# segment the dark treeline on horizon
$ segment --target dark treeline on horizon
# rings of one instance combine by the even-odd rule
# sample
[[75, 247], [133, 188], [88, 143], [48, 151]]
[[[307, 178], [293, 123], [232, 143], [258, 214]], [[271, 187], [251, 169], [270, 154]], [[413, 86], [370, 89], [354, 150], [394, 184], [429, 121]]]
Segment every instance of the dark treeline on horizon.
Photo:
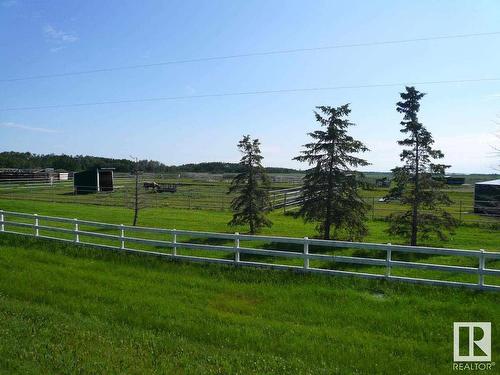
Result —
[[[114, 168], [118, 172], [131, 172], [135, 169], [133, 160], [77, 155], [73, 156], [64, 154], [60, 155], [50, 154], [37, 154], [26, 152], [11, 152], [0, 152], [0, 168], [30, 169], [45, 168], [63, 169], [69, 171], [79, 171], [94, 168], [100, 168], [107, 167]], [[238, 163], [218, 162], [212, 162], [192, 163], [175, 166], [168, 166], [160, 162], [152, 160], [139, 160], [139, 170], [144, 172], [159, 173], [192, 172], [205, 173], [240, 173], [242, 168]], [[296, 173], [301, 171], [289, 168], [267, 167], [266, 171], [270, 173]]]

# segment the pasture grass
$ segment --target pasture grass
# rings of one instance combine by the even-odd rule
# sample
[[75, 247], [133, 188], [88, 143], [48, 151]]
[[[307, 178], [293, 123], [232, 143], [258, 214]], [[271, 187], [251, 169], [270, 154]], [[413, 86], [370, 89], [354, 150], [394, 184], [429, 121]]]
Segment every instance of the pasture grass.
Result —
[[[103, 192], [96, 194], [86, 194], [74, 195], [71, 181], [58, 183], [51, 185], [14, 184], [0, 187], [0, 198], [4, 199], [86, 204], [125, 207], [132, 208], [134, 201], [134, 193], [135, 181], [131, 178], [120, 178], [115, 180], [115, 190], [111, 192]], [[234, 194], [228, 194], [229, 182], [202, 182], [194, 180], [183, 180], [176, 193], [156, 193], [142, 188], [142, 180], [139, 195], [140, 206], [150, 208], [172, 208], [229, 211]], [[457, 219], [465, 223], [499, 223], [497, 218], [475, 214], [473, 208], [473, 190], [469, 185], [461, 187], [447, 187], [446, 190], [452, 200], [453, 204], [445, 209]], [[388, 192], [388, 188], [375, 188], [367, 190], [360, 190], [361, 195], [371, 207], [369, 214], [370, 218], [379, 219], [383, 218], [394, 212], [400, 212], [407, 209], [397, 201], [389, 202], [379, 202], [379, 198], [384, 197]], [[272, 189], [281, 189], [293, 186], [285, 183], [273, 183]], [[159, 182], [167, 182], [160, 179]], [[282, 201], [283, 197], [277, 200]]]
[[[491, 321], [493, 325], [493, 359], [500, 355], [500, 306], [497, 293], [480, 292], [451, 288], [442, 288], [287, 272], [168, 261], [6, 234], [1, 234], [0, 242], [0, 371], [11, 374], [129, 373], [264, 374], [354, 374], [452, 374], [453, 321]], [[92, 209], [86, 218], [105, 221], [124, 212], [97, 213]], [[57, 207], [39, 207], [38, 212], [63, 216]], [[75, 207], [74, 217], [85, 214]]]
[[[170, 208], [145, 208], [140, 211], [138, 225], [143, 226], [190, 230], [194, 231], [235, 232], [245, 233], [248, 229], [244, 227], [238, 227], [232, 228], [227, 225], [231, 218], [231, 213], [227, 211], [199, 210], [194, 210]], [[21, 200], [12, 200], [0, 199], [0, 209], [14, 211], [53, 216], [65, 217], [119, 224], [132, 224], [133, 210], [121, 207], [101, 206], [71, 203], [57, 203]], [[500, 251], [500, 232], [497, 227], [463, 225], [458, 227], [448, 241], [442, 241], [434, 239], [422, 242], [421, 245], [443, 247], [450, 247], [475, 250], [482, 249], [493, 251]], [[261, 234], [266, 235], [297, 237], [301, 238], [307, 236], [311, 238], [318, 237], [314, 224], [304, 222], [279, 210], [270, 213], [269, 217], [274, 224], [271, 228], [264, 228]], [[387, 223], [381, 220], [368, 220], [369, 233], [363, 240], [364, 242], [405, 244], [403, 239], [391, 236], [386, 232]]]
[[[169, 209], [150, 209], [141, 211], [139, 225], [157, 227], [204, 231], [226, 232], [233, 230], [244, 234], [245, 228], [230, 228], [226, 225], [230, 218], [229, 213], [209, 211]], [[44, 215], [63, 216], [70, 212], [80, 219], [120, 224], [129, 218], [125, 215], [131, 215], [131, 211], [120, 208], [102, 207], [78, 205], [45, 204], [40, 202], [35, 202], [37, 213]], [[428, 242], [427, 245], [477, 249], [481, 248], [493, 251], [500, 250], [497, 232], [475, 227], [460, 227], [452, 243]], [[315, 236], [314, 225], [304, 224], [302, 220], [274, 211], [270, 218], [276, 223], [273, 227], [263, 231], [263, 234], [302, 237], [306, 234], [310, 238]], [[207, 238], [193, 238], [189, 236], [177, 236], [178, 245], [177, 254], [224, 259], [234, 259], [234, 254], [230, 252], [186, 249], [179, 243], [186, 242], [233, 247], [233, 241]], [[478, 260], [470, 257], [458, 256], [433, 256], [393, 252], [393, 259], [397, 260], [455, 266], [478, 267]], [[478, 275], [447, 271], [431, 271], [418, 269], [394, 268], [392, 272], [394, 276], [418, 277], [442, 280], [478, 283]], [[366, 250], [343, 248], [310, 246], [310, 253], [314, 253], [385, 259], [385, 251]], [[381, 274], [385, 274], [385, 267], [350, 264], [320, 260], [312, 260], [310, 267]], [[241, 241], [242, 247], [303, 252], [302, 245], [281, 243], [269, 241], [247, 241]], [[288, 258], [259, 255], [242, 254], [240, 260], [298, 266], [302, 266], [303, 260], [296, 258]], [[370, 223], [371, 234], [364, 241], [379, 243], [390, 242], [394, 244], [402, 241], [389, 237], [385, 231], [386, 222], [374, 221]], [[125, 246], [140, 250], [171, 253], [172, 249], [168, 247], [127, 242]], [[80, 235], [80, 242], [88, 242], [117, 247], [120, 241], [114, 239], [103, 239]], [[170, 241], [172, 236], [162, 234], [148, 233], [135, 233], [135, 237]], [[118, 236], [119, 230], [96, 228], [81, 225], [80, 230], [96, 231]], [[73, 239], [74, 234], [63, 234], [40, 230], [40, 234], [60, 238]], [[6, 230], [25, 233], [32, 233], [34, 229], [14, 227], [7, 224]], [[485, 284], [500, 285], [500, 277], [486, 275]], [[486, 268], [500, 269], [500, 261], [487, 260]], [[72, 224], [47, 222], [52, 226], [73, 229]], [[14, 201], [15, 206], [12, 210], [26, 211], [26, 207], [19, 207], [20, 201]], [[14, 221], [30, 223], [33, 219], [16, 219]]]

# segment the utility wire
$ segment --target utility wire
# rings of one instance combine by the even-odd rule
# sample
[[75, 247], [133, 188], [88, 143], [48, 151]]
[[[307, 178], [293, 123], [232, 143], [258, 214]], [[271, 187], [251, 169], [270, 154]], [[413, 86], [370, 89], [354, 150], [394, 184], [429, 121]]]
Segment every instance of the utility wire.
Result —
[[391, 87], [396, 87], [412, 85], [431, 85], [461, 83], [488, 82], [493, 82], [500, 81], [500, 78], [478, 78], [476, 79], [444, 80], [436, 81], [407, 82], [399, 83], [386, 83], [357, 85], [335, 86], [325, 87], [297, 88], [268, 90], [250, 91], [206, 94], [194, 95], [145, 98], [127, 99], [101, 101], [62, 104], [16, 107], [12, 107], [0, 108], [0, 112], [30, 110], [54, 109], [116, 104], [138, 103], [167, 101], [194, 99], [243, 96], [250, 95], [276, 94], [285, 93], [315, 92], [350, 89], [376, 88]]
[[429, 41], [468, 38], [500, 35], [500, 31], [477, 33], [446, 35], [425, 37], [409, 39], [378, 41], [334, 45], [318, 47], [303, 48], [276, 50], [256, 52], [221, 56], [204, 57], [189, 59], [174, 60], [168, 61], [145, 64], [128, 65], [112, 67], [107, 67], [62, 73], [55, 73], [22, 77], [4, 78], [0, 79], [0, 82], [11, 82], [74, 76], [107, 72], [145, 68], [201, 62], [216, 61], [261, 56], [266, 56], [297, 53], [349, 48], [390, 45]]

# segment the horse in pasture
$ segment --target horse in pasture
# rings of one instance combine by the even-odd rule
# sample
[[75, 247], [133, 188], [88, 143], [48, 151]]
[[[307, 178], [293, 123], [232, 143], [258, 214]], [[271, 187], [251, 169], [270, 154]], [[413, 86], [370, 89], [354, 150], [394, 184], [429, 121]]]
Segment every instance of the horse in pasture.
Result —
[[159, 184], [155, 182], [144, 182], [143, 187], [147, 190], [151, 189], [156, 190], [159, 188]]

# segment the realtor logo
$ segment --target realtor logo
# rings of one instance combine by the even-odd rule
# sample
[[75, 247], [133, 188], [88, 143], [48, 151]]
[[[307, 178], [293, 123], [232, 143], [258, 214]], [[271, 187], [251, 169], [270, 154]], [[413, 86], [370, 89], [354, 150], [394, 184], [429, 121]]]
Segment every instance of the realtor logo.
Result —
[[491, 322], [454, 322], [454, 362], [491, 362]]

